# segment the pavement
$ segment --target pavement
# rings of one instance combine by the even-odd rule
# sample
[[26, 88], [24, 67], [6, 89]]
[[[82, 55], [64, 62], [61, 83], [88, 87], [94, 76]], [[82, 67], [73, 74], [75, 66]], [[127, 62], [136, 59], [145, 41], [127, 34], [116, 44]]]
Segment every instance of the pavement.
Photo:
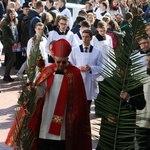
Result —
[[[11, 77], [15, 79], [15, 81], [13, 82], [7, 82], [3, 81], [3, 76], [5, 67], [3, 66], [1, 67], [0, 68], [0, 150], [12, 150], [12, 148], [7, 146], [4, 142], [5, 142], [6, 138], [10, 128], [15, 116], [15, 109], [17, 105], [17, 101], [19, 96], [20, 86], [21, 88], [21, 83], [17, 77], [15, 68], [12, 69], [11, 73]], [[90, 117], [91, 121], [92, 137], [92, 146], [93, 150], [96, 148], [97, 142], [95, 141], [95, 137], [98, 136], [98, 126], [95, 124], [100, 123], [100, 118], [98, 118], [95, 116], [94, 109], [94, 103], [92, 103]], [[0, 57], [1, 61], [2, 63], [3, 61], [3, 56]]]

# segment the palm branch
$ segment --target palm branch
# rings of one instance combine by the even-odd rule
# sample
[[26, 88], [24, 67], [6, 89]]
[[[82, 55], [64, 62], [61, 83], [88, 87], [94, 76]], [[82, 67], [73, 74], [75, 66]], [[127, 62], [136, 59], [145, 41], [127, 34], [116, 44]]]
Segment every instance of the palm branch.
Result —
[[[100, 139], [98, 142], [97, 150], [122, 150], [126, 149], [127, 150], [134, 149], [135, 142], [134, 138], [140, 139], [143, 136], [139, 133], [134, 132], [139, 126], [135, 126], [136, 118], [131, 116], [135, 116], [135, 111], [129, 111], [132, 109], [130, 104], [123, 104], [126, 102], [120, 98], [119, 94], [121, 90], [129, 92], [137, 88], [142, 86], [142, 84], [146, 82], [145, 70], [142, 69], [144, 65], [140, 61], [143, 56], [137, 55], [139, 51], [137, 51], [133, 48], [137, 48], [137, 41], [144, 32], [145, 23], [144, 23], [142, 18], [136, 16], [133, 23], [136, 26], [133, 26], [132, 31], [133, 35], [132, 40], [126, 43], [122, 43], [120, 47], [116, 58], [113, 52], [107, 55], [115, 65], [113, 65], [108, 62], [104, 63], [106, 69], [104, 70], [103, 75], [105, 79], [105, 85], [104, 82], [99, 82], [100, 92], [95, 102], [96, 106], [96, 113], [101, 116], [102, 116], [102, 120], [100, 126]], [[116, 66], [123, 70], [124, 74], [121, 78], [113, 74], [118, 74], [118, 71], [116, 71]], [[144, 93], [137, 93], [131, 97], [135, 97]], [[127, 35], [125, 41], [128, 41], [128, 37], [130, 39]], [[112, 79], [111, 76], [115, 76]], [[132, 65], [130, 64], [132, 60]]]
[[28, 124], [35, 109], [35, 101], [34, 101], [36, 98], [36, 89], [34, 85], [34, 84], [36, 77], [38, 74], [42, 69], [44, 67], [43, 64], [40, 66], [38, 66], [38, 62], [43, 60], [40, 49], [39, 45], [41, 40], [42, 36], [36, 37], [35, 35], [34, 40], [34, 44], [31, 49], [30, 52], [30, 56], [27, 63], [28, 65], [27, 69], [26, 69], [28, 80], [23, 87], [22, 97], [25, 97], [21, 100], [22, 102], [21, 106], [24, 106], [25, 113], [26, 113], [24, 121], [19, 137], [20, 137], [20, 141], [19, 142], [21, 146], [24, 150], [31, 150], [33, 145], [33, 143], [35, 139], [35, 135], [33, 131], [29, 129]]

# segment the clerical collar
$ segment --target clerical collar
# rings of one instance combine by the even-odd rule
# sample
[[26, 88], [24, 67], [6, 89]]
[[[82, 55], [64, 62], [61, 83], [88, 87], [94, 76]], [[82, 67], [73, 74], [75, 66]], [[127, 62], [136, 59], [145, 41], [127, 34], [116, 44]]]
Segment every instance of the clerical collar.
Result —
[[98, 34], [95, 36], [99, 42], [100, 41], [106, 40], [106, 36], [102, 36], [99, 34]]
[[56, 10], [56, 8], [52, 6], [52, 7], [47, 10], [49, 12], [55, 10]]
[[87, 48], [89, 52], [90, 46], [91, 45], [87, 46], [84, 46], [83, 44], [83, 49]]
[[103, 16], [108, 12], [106, 11], [105, 11], [101, 13], [101, 16]]
[[58, 27], [54, 30], [60, 35], [67, 35], [68, 32], [69, 30], [67, 27], [66, 31], [63, 32], [61, 31], [60, 30]]
[[[93, 46], [91, 45], [89, 45], [88, 48], [89, 53], [91, 53], [93, 50]], [[79, 47], [81, 52], [84, 52], [84, 47], [85, 47], [87, 46], [80, 45]]]
[[64, 7], [59, 8], [59, 12], [62, 12], [65, 8], [66, 10], [66, 6], [62, 6]]
[[57, 68], [56, 66], [55, 71], [56, 69], [55, 74], [63, 74], [67, 72], [67, 69], [66, 68], [62, 70], [57, 69]]
[[60, 32], [65, 34], [66, 30], [64, 31], [62, 31], [59, 29]]
[[64, 71], [62, 70], [58, 70], [54, 73], [57, 74], [64, 74]]

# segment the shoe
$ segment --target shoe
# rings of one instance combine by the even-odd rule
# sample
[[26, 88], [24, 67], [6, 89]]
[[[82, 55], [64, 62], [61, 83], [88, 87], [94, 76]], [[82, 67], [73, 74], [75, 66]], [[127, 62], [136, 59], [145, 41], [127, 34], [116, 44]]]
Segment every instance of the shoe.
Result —
[[2, 66], [6, 66], [6, 64], [5, 63], [1, 63]]
[[5, 81], [12, 82], [15, 80], [13, 79], [9, 76], [4, 76], [3, 80]]
[[23, 75], [19, 73], [16, 74], [16, 75], [19, 79], [23, 79]]

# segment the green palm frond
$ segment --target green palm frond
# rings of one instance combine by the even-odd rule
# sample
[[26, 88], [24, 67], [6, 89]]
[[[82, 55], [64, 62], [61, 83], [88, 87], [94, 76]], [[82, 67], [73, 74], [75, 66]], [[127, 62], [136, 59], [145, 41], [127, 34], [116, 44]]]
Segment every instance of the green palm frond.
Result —
[[[95, 103], [96, 107], [95, 110], [98, 115], [102, 116], [100, 127], [100, 138], [98, 143], [97, 150], [127, 150], [134, 149], [135, 141], [135, 137], [139, 140], [142, 136], [139, 131], [138, 133], [134, 132], [139, 128], [135, 125], [136, 120], [135, 116], [136, 112], [136, 108], [134, 108], [128, 103], [124, 100], [120, 98], [120, 93], [122, 90], [130, 93], [134, 91], [136, 93], [129, 98], [135, 98], [144, 94], [138, 91], [146, 81], [145, 70], [143, 68], [143, 64], [141, 60], [143, 56], [139, 55], [139, 51], [138, 51], [133, 48], [137, 47], [137, 41], [134, 39], [144, 33], [144, 23], [142, 18], [137, 17], [134, 21], [135, 26], [132, 30], [133, 36], [132, 41], [127, 41], [132, 37], [126, 37], [127, 43], [122, 43], [116, 58], [113, 52], [107, 55], [112, 63], [105, 61], [105, 69], [103, 75], [105, 79], [103, 82], [99, 82], [100, 92]], [[123, 71], [123, 75], [120, 77], [118, 77], [118, 71], [116, 67]], [[130, 48], [129, 46], [130, 43]]]
[[[35, 105], [36, 93], [36, 89], [34, 85], [35, 79], [38, 72], [39, 74], [39, 68], [41, 69], [37, 64], [39, 60], [43, 59], [41, 53], [39, 46], [42, 36], [36, 37], [35, 35], [34, 40], [34, 44], [31, 49], [30, 52], [30, 56], [27, 63], [28, 63], [27, 69], [26, 70], [28, 79], [26, 80], [28, 81], [24, 81], [22, 87], [22, 91], [18, 101], [19, 105], [24, 108], [25, 115], [22, 127], [20, 129], [20, 134], [18, 135], [18, 139], [16, 139], [16, 142], [18, 146], [25, 150], [32, 150], [34, 139], [35, 141], [35, 134], [30, 128], [29, 130], [28, 124], [30, 120], [35, 109], [36, 103]], [[19, 125], [19, 122], [18, 123]]]

